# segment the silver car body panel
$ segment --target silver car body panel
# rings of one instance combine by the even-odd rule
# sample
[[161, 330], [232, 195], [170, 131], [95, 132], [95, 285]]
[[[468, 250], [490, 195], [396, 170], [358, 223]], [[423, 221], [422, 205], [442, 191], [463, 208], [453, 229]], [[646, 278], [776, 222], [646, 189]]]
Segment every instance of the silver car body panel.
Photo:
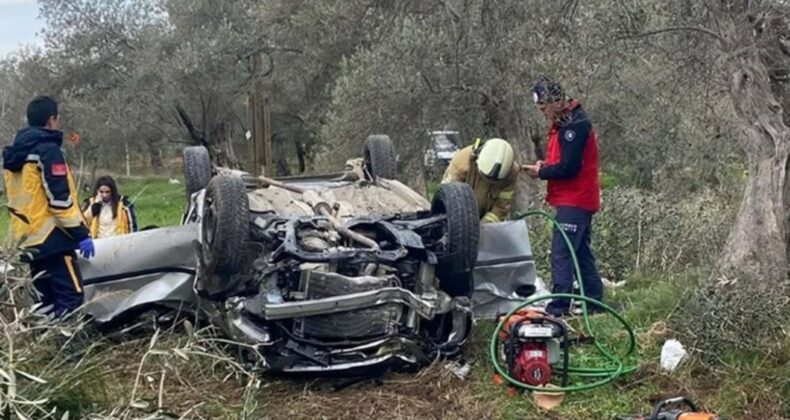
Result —
[[[131, 309], [150, 303], [176, 302], [193, 303], [197, 300], [193, 290], [196, 262], [193, 242], [198, 236], [198, 225], [191, 223], [183, 226], [155, 229], [117, 237], [96, 240], [97, 256], [91, 260], [79, 259], [85, 286], [85, 299], [88, 312], [101, 322], [106, 322]], [[481, 237], [478, 261], [474, 274], [473, 310], [476, 318], [492, 319], [525, 300], [515, 292], [520, 285], [535, 285], [534, 297], [548, 293], [542, 280], [537, 276], [531, 250], [526, 223], [522, 221], [505, 222], [481, 225]], [[298, 315], [306, 316], [308, 310], [311, 315], [337, 312], [394, 301], [407, 303], [424, 317], [436, 310], [431, 303], [401, 289], [363, 293], [319, 301], [276, 304], [267, 306], [267, 319], [280, 319]]]
[[334, 364], [323, 366], [316, 366], [296, 365], [282, 369], [283, 372], [288, 373], [316, 374], [336, 372], [369, 367], [374, 367], [395, 359], [399, 359], [409, 363], [416, 363], [416, 358], [412, 358], [404, 354], [395, 352], [382, 356], [367, 359], [363, 361]]
[[79, 266], [83, 279], [86, 311], [100, 322], [108, 322], [125, 312], [151, 304], [167, 304], [177, 306], [183, 304], [190, 305], [197, 301], [193, 289], [195, 273], [195, 254], [193, 242], [197, 239], [197, 224], [188, 224], [180, 226], [148, 230], [120, 236], [95, 240], [96, 256], [90, 260], [80, 259]]
[[481, 224], [481, 232], [477, 263], [474, 270], [474, 282], [473, 305], [475, 317], [481, 319], [492, 319], [513, 309], [527, 298], [516, 293], [523, 286], [534, 286], [534, 291], [529, 297], [541, 296], [548, 293], [543, 282], [537, 275], [535, 263], [530, 244], [528, 226], [524, 220], [517, 220], [498, 223]]
[[265, 319], [273, 320], [331, 314], [377, 306], [389, 303], [396, 303], [405, 305], [415, 310], [423, 318], [432, 319], [436, 313], [447, 313], [451, 308], [449, 301], [444, 305], [437, 301], [428, 301], [420, 298], [408, 290], [395, 287], [388, 287], [375, 290], [326, 298], [280, 303], [271, 303], [263, 305]]

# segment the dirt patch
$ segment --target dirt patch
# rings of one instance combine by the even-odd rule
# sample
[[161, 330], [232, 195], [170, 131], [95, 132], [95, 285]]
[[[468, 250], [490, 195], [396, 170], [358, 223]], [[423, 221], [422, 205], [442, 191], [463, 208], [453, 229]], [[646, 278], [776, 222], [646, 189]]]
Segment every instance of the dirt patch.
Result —
[[650, 396], [649, 403], [654, 404], [663, 400], [681, 395], [692, 396], [692, 391], [684, 381], [661, 370], [657, 363], [645, 363], [640, 366], [638, 370], [631, 375], [625, 376], [618, 380], [614, 385], [621, 391], [626, 392], [647, 384], [653, 385], [660, 390], [655, 394]]
[[[113, 345], [114, 360], [121, 362], [105, 368], [118, 380], [108, 381], [109, 405], [128, 404], [139, 371], [140, 376], [135, 399], [148, 407], [130, 410], [135, 414], [150, 413], [156, 410], [161, 397], [161, 413], [174, 413], [176, 417], [189, 413], [183, 418], [238, 418], [239, 413], [254, 406], [251, 418], [282, 419], [305, 418], [330, 419], [359, 419], [382, 418], [407, 419], [480, 419], [499, 418], [499, 407], [480, 393], [473, 378], [462, 380], [437, 363], [417, 373], [388, 374], [379, 379], [362, 381], [336, 391], [335, 385], [342, 384], [342, 380], [284, 378], [265, 375], [258, 376], [261, 385], [248, 396], [246, 386], [250, 379], [224, 363], [204, 358], [186, 360], [171, 356], [149, 355], [141, 370], [140, 363], [148, 347], [148, 338]], [[159, 343], [157, 347], [163, 349], [180, 347], [182, 338], [176, 335]]]
[[495, 418], [496, 411], [491, 402], [475, 392], [469, 381], [459, 379], [437, 364], [417, 374], [388, 375], [380, 384], [365, 382], [337, 391], [332, 390], [330, 383], [323, 381], [310, 382], [300, 387], [295, 383], [282, 382], [270, 385], [263, 394], [271, 403], [265, 407], [262, 414], [270, 419], [316, 418], [370, 419], [375, 418], [419, 419], [482, 419]]

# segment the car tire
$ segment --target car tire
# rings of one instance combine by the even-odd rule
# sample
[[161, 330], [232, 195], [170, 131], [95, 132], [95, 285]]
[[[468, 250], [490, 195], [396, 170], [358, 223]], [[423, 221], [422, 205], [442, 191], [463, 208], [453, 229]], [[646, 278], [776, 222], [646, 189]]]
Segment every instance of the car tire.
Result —
[[211, 179], [206, 189], [204, 206], [201, 224], [202, 252], [203, 264], [216, 274], [225, 275], [232, 275], [241, 271], [246, 253], [249, 234], [249, 202], [244, 182], [240, 177], [227, 175], [220, 175]]
[[185, 181], [186, 192], [188, 197], [200, 190], [206, 188], [212, 176], [212, 166], [210, 156], [207, 148], [203, 146], [190, 146], [183, 149], [183, 157]]
[[364, 163], [366, 171], [374, 178], [395, 179], [397, 171], [397, 164], [395, 148], [389, 136], [385, 135], [372, 135], [367, 138], [363, 151]]
[[480, 226], [477, 203], [473, 190], [468, 184], [456, 182], [439, 184], [432, 201], [432, 214], [446, 214], [447, 232], [447, 249], [441, 255], [436, 268], [436, 273], [443, 290], [452, 296], [470, 296], [473, 290], [472, 271], [476, 263], [480, 233]]

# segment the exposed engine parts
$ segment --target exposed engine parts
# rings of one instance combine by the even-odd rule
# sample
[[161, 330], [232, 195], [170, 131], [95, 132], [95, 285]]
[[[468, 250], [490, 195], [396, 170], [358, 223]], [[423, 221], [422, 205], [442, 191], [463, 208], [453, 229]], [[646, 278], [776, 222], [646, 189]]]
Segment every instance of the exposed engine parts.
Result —
[[[365, 215], [345, 218], [341, 221], [332, 213], [338, 209], [322, 201], [322, 195], [310, 190], [300, 189], [303, 198], [307, 196], [309, 208], [323, 210], [307, 216], [280, 215], [273, 211], [247, 211], [244, 227], [224, 217], [236, 208], [223, 207], [224, 203], [244, 202], [247, 192], [237, 181], [237, 186], [214, 192], [209, 184], [203, 209], [203, 224], [197, 292], [215, 304], [208, 311], [230, 336], [257, 349], [269, 369], [286, 372], [316, 372], [339, 371], [383, 365], [424, 365], [439, 355], [457, 354], [471, 327], [471, 275], [477, 248], [447, 241], [451, 230], [466, 229], [455, 235], [476, 241], [479, 230], [476, 218], [463, 218], [469, 226], [453, 222], [457, 212], [475, 211], [472, 193], [463, 184], [449, 184], [441, 187], [456, 194], [447, 199], [463, 201], [442, 204], [440, 213], [427, 210], [389, 215]], [[237, 246], [233, 256], [244, 255], [233, 268], [213, 254], [212, 242]], [[380, 188], [366, 180], [366, 188]], [[220, 229], [223, 223], [231, 229]], [[234, 185], [226, 180], [222, 185]]]

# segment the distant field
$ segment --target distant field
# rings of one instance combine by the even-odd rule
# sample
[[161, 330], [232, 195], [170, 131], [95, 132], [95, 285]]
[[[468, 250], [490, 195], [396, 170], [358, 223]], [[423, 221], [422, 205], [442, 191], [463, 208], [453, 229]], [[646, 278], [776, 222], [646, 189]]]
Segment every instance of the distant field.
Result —
[[[117, 177], [116, 181], [121, 194], [128, 196], [133, 200], [140, 228], [148, 226], [169, 226], [178, 224], [185, 204], [185, 192], [183, 182], [176, 184], [171, 184], [169, 179], [157, 177], [145, 178], [133, 178]], [[8, 212], [4, 209], [0, 213], [0, 231], [7, 237], [9, 233]], [[3, 206], [8, 202], [4, 195], [0, 201]], [[87, 197], [89, 193], [83, 193], [80, 197], [80, 201]]]

